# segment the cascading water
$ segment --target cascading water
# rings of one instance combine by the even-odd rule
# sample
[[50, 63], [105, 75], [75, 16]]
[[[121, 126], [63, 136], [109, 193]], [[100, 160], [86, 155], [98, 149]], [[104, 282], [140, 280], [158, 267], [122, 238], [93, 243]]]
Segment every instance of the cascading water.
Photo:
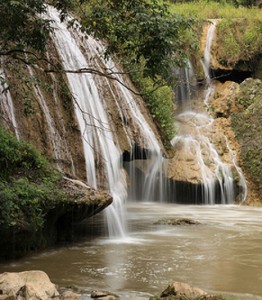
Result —
[[13, 130], [18, 140], [20, 139], [20, 136], [18, 126], [16, 120], [14, 107], [12, 98], [7, 86], [6, 81], [6, 77], [4, 72], [3, 69], [0, 69], [0, 78], [2, 82], [0, 84], [0, 107], [4, 118], [4, 122], [7, 126], [11, 125], [11, 130]]
[[[176, 120], [178, 131], [178, 135], [171, 141], [175, 150], [175, 162], [177, 170], [177, 181], [182, 181], [201, 186], [202, 191], [194, 194], [201, 195], [202, 201], [199, 198], [196, 202], [202, 202], [206, 204], [212, 204], [219, 203], [224, 204], [231, 203], [236, 199], [236, 195], [233, 172], [233, 168], [239, 176], [239, 184], [246, 192], [246, 187], [243, 176], [239, 167], [237, 167], [234, 159], [232, 159], [232, 152], [225, 136], [220, 137], [221, 142], [227, 145], [225, 152], [229, 157], [226, 161], [222, 159], [212, 141], [214, 137], [214, 120], [204, 111], [200, 112], [192, 110], [186, 110], [176, 116]], [[210, 70], [211, 51], [212, 41], [215, 33], [216, 21], [213, 21], [210, 26], [207, 33], [206, 43], [203, 66], [206, 78], [206, 89], [204, 95], [204, 104], [208, 106], [208, 101], [213, 92]], [[243, 198], [245, 200], [245, 192]], [[197, 108], [199, 111], [199, 104]], [[183, 101], [183, 99], [178, 100]]]
[[[68, 31], [66, 24], [60, 22], [59, 15], [55, 9], [48, 7], [49, 15], [55, 22], [55, 30], [53, 39], [65, 70], [78, 70], [89, 67], [92, 59], [92, 63], [98, 71], [104, 73], [106, 69], [114, 69], [115, 73], [113, 83], [109, 82], [107, 78], [102, 76], [95, 76], [89, 73], [77, 73], [67, 72], [67, 78], [71, 92], [74, 97], [75, 111], [81, 131], [86, 162], [87, 181], [96, 188], [108, 189], [114, 200], [112, 205], [105, 209], [108, 223], [109, 236], [114, 237], [126, 237], [125, 215], [123, 205], [127, 196], [127, 183], [125, 171], [122, 167], [122, 151], [120, 150], [118, 137], [115, 135], [116, 129], [113, 124], [108, 113], [109, 110], [104, 100], [103, 93], [106, 84], [114, 85], [114, 88], [110, 86], [107, 88], [117, 102], [116, 106], [119, 111], [119, 115], [123, 124], [128, 120], [128, 124], [125, 130], [129, 136], [129, 142], [131, 146], [134, 142], [134, 138], [129, 130], [131, 123], [137, 136], [144, 141], [140, 143], [152, 151], [158, 161], [161, 156], [159, 144], [152, 130], [147, 123], [144, 118], [130, 91], [121, 84], [124, 80], [120, 73], [114, 65], [111, 60], [106, 62], [102, 60], [99, 50], [103, 46], [89, 36], [87, 42], [81, 33], [76, 30]], [[150, 181], [150, 174], [147, 181]]]
[[204, 72], [205, 73], [206, 85], [207, 86], [206, 91], [204, 102], [206, 106], [210, 97], [213, 92], [213, 89], [211, 81], [210, 63], [211, 59], [211, 49], [212, 43], [214, 36], [216, 28], [217, 20], [212, 20], [212, 21], [208, 29], [206, 40], [206, 44], [204, 52], [204, 63], [202, 63]]
[[175, 69], [174, 71], [177, 84], [176, 90], [175, 93], [175, 99], [178, 105], [178, 109], [184, 111], [187, 109], [191, 109], [191, 102], [190, 100], [195, 96], [196, 92], [196, 79], [194, 75], [194, 72], [192, 64], [190, 61], [187, 61], [185, 67], [183, 68]]

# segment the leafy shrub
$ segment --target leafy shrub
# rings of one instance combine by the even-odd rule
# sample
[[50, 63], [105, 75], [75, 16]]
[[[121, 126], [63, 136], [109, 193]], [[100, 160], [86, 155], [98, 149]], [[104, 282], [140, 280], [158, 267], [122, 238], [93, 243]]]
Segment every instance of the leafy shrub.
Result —
[[55, 172], [49, 166], [47, 161], [33, 146], [29, 144], [24, 142], [20, 142], [13, 136], [0, 127], [0, 178], [6, 178], [9, 176], [17, 176], [15, 175], [30, 177], [31, 173], [34, 176], [31, 176], [35, 180], [40, 177], [44, 176], [48, 176], [50, 177], [55, 176]]
[[0, 216], [0, 230], [10, 230], [19, 231], [23, 230], [28, 231], [38, 231], [43, 227], [45, 214], [53, 206], [55, 202], [64, 198], [63, 192], [58, 189], [56, 185], [61, 176], [49, 166], [45, 158], [39, 154], [37, 150], [32, 146], [24, 142], [20, 142], [14, 137], [0, 127]]
[[175, 134], [174, 117], [173, 96], [173, 92], [171, 87], [159, 76], [154, 80], [150, 77], [144, 75], [144, 62], [141, 58], [139, 65], [138, 62], [135, 66], [136, 72], [131, 72], [131, 77], [134, 82], [139, 89], [154, 120], [154, 121], [158, 128], [165, 144], [167, 145], [169, 141], [173, 138]]

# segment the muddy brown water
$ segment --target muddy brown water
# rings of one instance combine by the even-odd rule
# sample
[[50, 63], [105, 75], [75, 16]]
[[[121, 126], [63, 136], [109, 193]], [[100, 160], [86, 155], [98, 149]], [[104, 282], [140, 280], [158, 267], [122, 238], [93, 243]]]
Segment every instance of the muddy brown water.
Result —
[[[102, 215], [88, 221], [80, 228], [86, 232], [86, 239], [73, 245], [57, 248], [10, 263], [0, 264], [0, 272], [8, 271], [13, 272], [37, 269], [47, 272], [53, 282], [62, 287], [74, 287], [85, 292], [85, 299], [89, 299], [90, 291], [96, 289], [108, 290], [121, 296], [121, 299], [148, 299], [150, 295], [156, 294], [161, 291], [172, 281], [179, 281], [186, 282], [193, 286], [199, 287], [211, 293], [230, 294], [240, 299], [262, 299], [262, 208], [256, 208], [232, 205], [202, 206], [188, 206], [169, 204], [128, 202], [126, 217], [130, 234], [125, 239], [117, 240], [109, 240], [103, 231], [104, 225]], [[189, 218], [199, 221], [201, 225], [153, 225], [161, 217]]]

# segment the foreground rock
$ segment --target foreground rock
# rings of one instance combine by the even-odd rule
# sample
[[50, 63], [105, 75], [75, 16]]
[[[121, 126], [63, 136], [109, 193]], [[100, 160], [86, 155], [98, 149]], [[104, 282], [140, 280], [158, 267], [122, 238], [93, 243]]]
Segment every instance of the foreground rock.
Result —
[[161, 296], [156, 296], [150, 297], [150, 299], [148, 300], [225, 300], [224, 298], [219, 296], [213, 295], [208, 295], [207, 293], [200, 289], [195, 287], [191, 287], [191, 286], [185, 283], [179, 282], [175, 282], [170, 284], [169, 284], [167, 288], [159, 295]]
[[[67, 300], [82, 300], [82, 295], [74, 292], [70, 290], [65, 290], [60, 292], [55, 285], [50, 280], [48, 276], [45, 272], [41, 271], [24, 271], [26, 272], [12, 273], [7, 272], [0, 274], [0, 300]], [[91, 298], [102, 300], [116, 300], [120, 298], [116, 295], [106, 291], [98, 291], [94, 290], [91, 294]]]
[[49, 279], [46, 273], [39, 271], [25, 271], [27, 272], [15, 273], [6, 273], [0, 274], [0, 289], [1, 299], [11, 300], [16, 299], [22, 300], [25, 299], [35, 299], [44, 300], [58, 298], [59, 294], [55, 286]]

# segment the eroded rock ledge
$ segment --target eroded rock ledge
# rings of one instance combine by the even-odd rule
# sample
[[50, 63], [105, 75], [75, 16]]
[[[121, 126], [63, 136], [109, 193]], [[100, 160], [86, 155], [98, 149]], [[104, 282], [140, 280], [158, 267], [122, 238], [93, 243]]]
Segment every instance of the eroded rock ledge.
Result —
[[59, 200], [54, 202], [51, 209], [49, 209], [45, 215], [45, 221], [42, 230], [36, 231], [32, 228], [28, 227], [21, 229], [16, 229], [18, 228], [3, 231], [0, 227], [0, 233], [1, 237], [0, 244], [0, 258], [7, 259], [12, 259], [23, 256], [25, 254], [43, 249], [62, 241], [73, 241], [72, 229], [75, 224], [100, 212], [113, 202], [112, 196], [105, 192], [96, 190], [79, 180], [67, 178], [64, 177], [59, 183], [59, 187], [64, 193], [64, 197]]

